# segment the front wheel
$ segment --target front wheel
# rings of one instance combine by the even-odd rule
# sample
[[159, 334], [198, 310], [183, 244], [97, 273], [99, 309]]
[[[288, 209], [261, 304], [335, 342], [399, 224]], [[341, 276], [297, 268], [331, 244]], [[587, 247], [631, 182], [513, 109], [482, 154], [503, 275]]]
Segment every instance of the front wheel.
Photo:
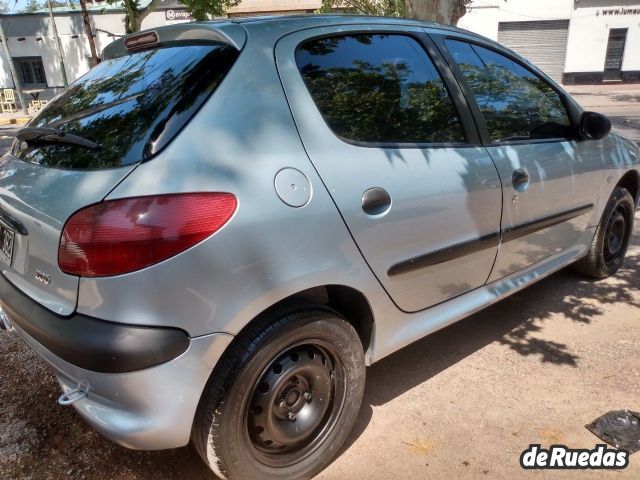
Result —
[[237, 338], [216, 369], [207, 387], [196, 415], [192, 437], [197, 450], [214, 472], [223, 478], [238, 479], [296, 479], [309, 478], [321, 471], [331, 460], [347, 437], [358, 415], [364, 388], [365, 370], [362, 344], [353, 326], [331, 310], [311, 308], [266, 319]]
[[602, 279], [610, 276], [616, 273], [623, 263], [629, 244], [634, 225], [635, 203], [629, 191], [621, 187], [617, 187], [612, 194], [606, 206], [588, 253], [585, 257], [575, 264], [576, 270], [591, 277]]

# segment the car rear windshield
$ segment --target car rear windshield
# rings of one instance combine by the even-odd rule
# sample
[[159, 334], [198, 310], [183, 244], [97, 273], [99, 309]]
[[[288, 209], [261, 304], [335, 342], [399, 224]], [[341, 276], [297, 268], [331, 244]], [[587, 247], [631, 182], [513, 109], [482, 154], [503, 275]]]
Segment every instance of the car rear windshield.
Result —
[[100, 145], [100, 149], [92, 149], [70, 143], [47, 140], [41, 137], [15, 142], [12, 153], [20, 159], [49, 167], [72, 169], [103, 169], [135, 163], [153, 156], [171, 141], [220, 83], [237, 57], [239, 51], [227, 45], [210, 43], [198, 45], [166, 46], [104, 61], [74, 83], [65, 92], [53, 99], [27, 126], [51, 128], [64, 134], [72, 134]]

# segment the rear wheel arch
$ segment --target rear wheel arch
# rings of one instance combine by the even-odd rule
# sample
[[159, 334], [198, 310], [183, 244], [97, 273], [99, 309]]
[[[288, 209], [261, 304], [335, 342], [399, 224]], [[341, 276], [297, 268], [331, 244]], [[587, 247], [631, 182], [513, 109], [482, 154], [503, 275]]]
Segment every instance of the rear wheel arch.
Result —
[[362, 347], [366, 358], [370, 358], [369, 354], [373, 347], [374, 329], [374, 314], [369, 302], [363, 293], [351, 286], [337, 285], [322, 285], [299, 291], [281, 299], [257, 315], [242, 328], [235, 336], [242, 336], [244, 332], [256, 326], [266, 317], [271, 317], [275, 311], [283, 315], [299, 310], [317, 307], [324, 307], [336, 312], [354, 327], [362, 343]]

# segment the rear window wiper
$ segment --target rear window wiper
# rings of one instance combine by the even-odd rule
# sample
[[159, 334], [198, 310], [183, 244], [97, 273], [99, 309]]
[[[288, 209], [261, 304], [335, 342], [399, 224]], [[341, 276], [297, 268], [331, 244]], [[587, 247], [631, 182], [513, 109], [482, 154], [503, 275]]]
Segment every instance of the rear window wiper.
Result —
[[16, 133], [16, 138], [27, 143], [60, 143], [78, 146], [93, 150], [98, 150], [102, 149], [102, 145], [77, 135], [66, 133], [54, 128], [44, 127], [24, 127]]

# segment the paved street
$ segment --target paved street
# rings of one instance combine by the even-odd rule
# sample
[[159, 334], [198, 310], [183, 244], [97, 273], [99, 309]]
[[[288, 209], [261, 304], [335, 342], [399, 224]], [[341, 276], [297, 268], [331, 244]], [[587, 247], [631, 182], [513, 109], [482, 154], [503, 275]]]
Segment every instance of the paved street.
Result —
[[608, 115], [612, 122], [612, 129], [630, 138], [640, 145], [640, 87], [636, 84], [615, 84], [604, 86], [569, 86], [565, 87], [585, 109], [599, 112]]
[[[592, 448], [600, 441], [583, 426], [607, 411], [628, 408], [639, 412], [640, 368], [640, 211], [632, 245], [623, 269], [613, 278], [595, 282], [566, 269], [486, 310], [418, 342], [368, 368], [365, 398], [355, 430], [337, 459], [318, 478], [323, 480], [408, 478], [453, 479], [610, 479], [640, 479], [640, 452], [632, 456], [628, 469], [615, 471], [523, 471], [519, 465], [520, 453], [532, 443], [564, 444], [574, 448]], [[56, 405], [59, 389], [47, 366], [17, 339], [3, 332], [0, 336], [0, 479], [46, 479], [59, 478], [131, 480], [214, 479], [191, 447], [159, 452], [133, 452], [110, 443], [85, 424], [71, 408]], [[638, 86], [633, 91], [579, 92], [577, 97], [585, 107], [612, 115], [616, 128], [640, 141]]]
[[0, 155], [4, 155], [11, 145], [15, 134], [23, 126], [10, 125], [8, 126], [0, 126]]

